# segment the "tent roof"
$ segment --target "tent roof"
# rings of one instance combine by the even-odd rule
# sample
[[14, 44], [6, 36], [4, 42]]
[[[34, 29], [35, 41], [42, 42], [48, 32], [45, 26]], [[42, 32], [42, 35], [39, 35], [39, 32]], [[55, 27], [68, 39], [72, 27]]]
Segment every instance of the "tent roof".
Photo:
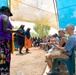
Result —
[[12, 19], [13, 20], [24, 21], [29, 22], [36, 23], [49, 26], [53, 27], [57, 29], [58, 28], [57, 21], [54, 8], [53, 1], [54, 0], [46, 0], [48, 1], [44, 0], [11, 0], [11, 10], [13, 14]]

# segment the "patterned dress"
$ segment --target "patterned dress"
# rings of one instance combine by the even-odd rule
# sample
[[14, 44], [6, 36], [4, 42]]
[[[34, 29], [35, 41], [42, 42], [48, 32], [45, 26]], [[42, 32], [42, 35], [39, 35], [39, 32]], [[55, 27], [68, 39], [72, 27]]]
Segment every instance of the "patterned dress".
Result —
[[9, 67], [10, 69], [10, 47], [9, 49], [10, 45], [9, 47], [10, 41], [6, 39], [1, 39], [0, 37], [0, 71], [4, 73], [7, 73], [5, 72], [9, 73], [10, 71]]

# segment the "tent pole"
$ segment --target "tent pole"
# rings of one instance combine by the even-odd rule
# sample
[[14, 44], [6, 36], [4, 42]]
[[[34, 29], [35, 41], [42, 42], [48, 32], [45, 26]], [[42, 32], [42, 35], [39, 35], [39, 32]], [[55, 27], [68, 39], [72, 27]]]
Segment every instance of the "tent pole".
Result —
[[56, 19], [58, 26], [58, 30], [59, 28], [58, 16], [57, 13], [58, 15], [56, 4], [56, 0], [53, 0], [54, 7]]

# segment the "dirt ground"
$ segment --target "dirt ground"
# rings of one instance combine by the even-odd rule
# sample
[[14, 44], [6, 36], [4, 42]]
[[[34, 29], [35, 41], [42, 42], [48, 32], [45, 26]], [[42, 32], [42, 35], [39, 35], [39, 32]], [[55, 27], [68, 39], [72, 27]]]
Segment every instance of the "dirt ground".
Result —
[[42, 75], [45, 69], [46, 64], [45, 60], [45, 56], [46, 52], [43, 50], [39, 49], [39, 47], [33, 47], [30, 49], [30, 53], [26, 54], [25, 51], [24, 47], [23, 50], [24, 55], [23, 53], [23, 55], [19, 54], [19, 52], [18, 51], [14, 51], [14, 54], [12, 54], [11, 61], [11, 75], [16, 75], [16, 73], [22, 72], [23, 74], [24, 75]]

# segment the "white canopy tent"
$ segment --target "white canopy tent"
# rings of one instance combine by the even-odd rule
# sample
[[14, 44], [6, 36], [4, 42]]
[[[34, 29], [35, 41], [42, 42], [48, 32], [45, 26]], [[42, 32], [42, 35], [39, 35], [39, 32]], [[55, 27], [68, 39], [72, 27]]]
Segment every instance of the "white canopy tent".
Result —
[[54, 28], [58, 29], [58, 25], [57, 21], [56, 14], [54, 6], [54, 4], [53, 0], [11, 0], [11, 10], [13, 14], [14, 15], [10, 18], [13, 20], [22, 21], [26, 22], [30, 22], [44, 25], [50, 26]]

